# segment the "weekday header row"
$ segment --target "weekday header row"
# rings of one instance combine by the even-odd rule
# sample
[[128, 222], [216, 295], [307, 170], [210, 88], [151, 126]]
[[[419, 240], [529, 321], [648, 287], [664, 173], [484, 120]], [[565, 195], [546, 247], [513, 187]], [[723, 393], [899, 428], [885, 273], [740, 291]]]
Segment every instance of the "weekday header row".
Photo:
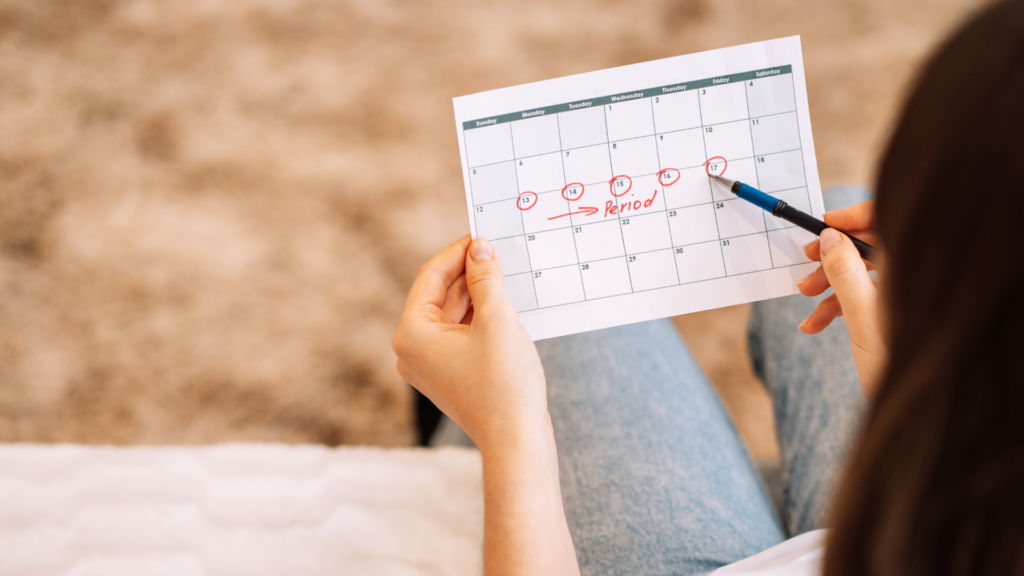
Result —
[[636, 90], [624, 93], [538, 108], [463, 122], [463, 129], [468, 130], [503, 123], [597, 106], [607, 105], [639, 99], [727, 84], [792, 73], [792, 65], [771, 68], [715, 77], [641, 90]]

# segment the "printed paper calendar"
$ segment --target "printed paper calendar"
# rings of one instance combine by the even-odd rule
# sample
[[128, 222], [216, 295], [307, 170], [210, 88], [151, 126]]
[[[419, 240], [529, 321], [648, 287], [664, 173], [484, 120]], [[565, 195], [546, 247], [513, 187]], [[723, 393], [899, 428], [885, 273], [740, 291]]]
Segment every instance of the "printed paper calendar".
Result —
[[506, 291], [534, 340], [793, 294], [796, 280], [814, 269], [801, 249], [814, 236], [739, 199], [709, 179], [708, 174], [720, 174], [749, 184], [819, 218], [824, 211], [813, 145], [799, 37], [792, 37], [582, 74], [456, 98], [454, 104], [472, 234], [492, 241], [502, 265]]

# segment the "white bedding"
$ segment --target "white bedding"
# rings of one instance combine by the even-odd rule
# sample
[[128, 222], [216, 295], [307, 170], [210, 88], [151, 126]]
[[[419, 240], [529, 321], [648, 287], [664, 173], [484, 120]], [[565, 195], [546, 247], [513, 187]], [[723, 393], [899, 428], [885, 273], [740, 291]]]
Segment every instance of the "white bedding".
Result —
[[482, 563], [482, 521], [481, 464], [477, 451], [459, 448], [411, 449], [329, 448], [260, 444], [236, 444], [205, 447], [94, 447], [0, 444], [0, 574], [7, 575], [265, 575], [480, 575]]

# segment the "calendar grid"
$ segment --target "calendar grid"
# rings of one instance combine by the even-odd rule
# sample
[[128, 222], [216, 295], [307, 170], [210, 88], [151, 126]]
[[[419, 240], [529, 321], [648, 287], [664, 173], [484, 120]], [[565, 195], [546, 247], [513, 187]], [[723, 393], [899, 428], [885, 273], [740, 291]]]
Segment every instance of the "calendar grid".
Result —
[[[527, 258], [531, 272], [531, 286], [533, 290], [535, 302], [539, 302], [537, 297], [535, 280], [532, 278], [533, 274], [533, 269], [532, 260], [530, 257], [528, 249], [526, 252]], [[514, 137], [510, 129], [510, 143], [512, 147], [513, 155], [513, 163], [515, 160], [515, 150]], [[520, 218], [521, 224], [525, 232], [525, 218], [520, 210]], [[518, 190], [519, 185], [518, 178], [518, 173], [516, 173], [516, 185]], [[517, 204], [521, 201], [518, 197], [516, 200]]]
[[[569, 226], [549, 229], [545, 231], [551, 231], [560, 230], [582, 226], [591, 226], [602, 222], [593, 222], [595, 223], [578, 224], [573, 224]], [[493, 241], [501, 240], [521, 236], [524, 234], [514, 234], [516, 235], [489, 238]], [[717, 201], [707, 202], [708, 203], [692, 204], [684, 208], [689, 208], [712, 205]], [[776, 191], [775, 193], [792, 191], [793, 190], [798, 190], [805, 187], [798, 187]], [[673, 243], [673, 247], [683, 247], [689, 245], [699, 244], [700, 243], [680, 244]], [[795, 228], [796, 226], [792, 224], [786, 223], [786, 225], [780, 229], [784, 229]], [[727, 203], [732, 202], [743, 201], [736, 199], [721, 201]], [[666, 211], [679, 210], [679, 208], [673, 209], [666, 209]], [[496, 204], [503, 201], [497, 201], [490, 204]], [[555, 191], [549, 191], [541, 193], [544, 194]], [[651, 214], [653, 212], [648, 212], [643, 215]], [[764, 232], [756, 232], [755, 234], [760, 234]], [[478, 206], [486, 206], [486, 204], [482, 204]], [[738, 237], [743, 235], [729, 237]]]
[[[750, 160], [760, 156], [765, 157], [793, 152], [801, 151], [800, 147], [795, 149], [785, 150], [764, 154], [757, 156], [751, 156], [733, 159], [732, 161], [737, 161]], [[584, 187], [588, 188], [593, 186], [608, 185], [607, 181], [599, 181], [597, 182], [580, 182]], [[476, 206], [484, 206], [508, 201], [507, 200], [497, 200], [473, 204]], [[561, 188], [553, 188], [544, 190], [536, 191], [537, 194], [546, 194], [554, 192], [559, 192]], [[679, 170], [688, 170], [703, 167], [703, 163], [697, 165], [680, 167]], [[653, 176], [657, 174], [653, 172], [631, 176], [637, 178]], [[802, 188], [805, 186], [792, 187], [792, 188], [777, 190], [774, 193], [782, 192]], [[518, 158], [515, 160], [522, 160], [526, 158]]]
[[[563, 181], [567, 187], [569, 184], [565, 171], [564, 159], [562, 157], [561, 129], [560, 122], [557, 115], [555, 115], [559, 142], [559, 159], [562, 167]], [[575, 237], [574, 231], [572, 235], [574, 249], [576, 253], [577, 263], [577, 271], [578, 271], [583, 292], [584, 300], [587, 300], [586, 293], [586, 286], [582, 276], [582, 270], [578, 268], [581, 264], [579, 256], [579, 252]], [[570, 227], [572, 227], [572, 223], [570, 219]], [[569, 210], [571, 211], [571, 206]]]
[[[703, 107], [698, 93], [698, 109], [701, 121], [701, 131], [702, 143], [704, 150], [704, 155], [707, 160], [708, 157], [705, 127], [703, 116]], [[715, 221], [718, 238], [718, 247], [723, 263], [726, 260], [722, 243], [721, 227], [716, 213], [715, 215]], [[707, 183], [712, 203], [712, 208], [715, 209], [715, 202], [710, 180]], [[728, 276], [728, 271], [726, 268], [725, 275]]]
[[[632, 252], [628, 255], [636, 256], [661, 252], [669, 249], [667, 248], [658, 248], [646, 251]], [[682, 248], [701, 245], [716, 242], [716, 240], [710, 240], [706, 241], [698, 242], [673, 246], [673, 248]], [[592, 263], [601, 262], [625, 258], [622, 256], [611, 256], [611, 257], [592, 259], [585, 263]], [[573, 264], [562, 265], [535, 269], [534, 272], [549, 270], [564, 268], [575, 265]], [[731, 239], [763, 235], [763, 232], [755, 232], [736, 236], [729, 237]]]
[[[682, 282], [679, 272], [678, 265], [678, 261], [674, 254], [676, 247], [675, 239], [672, 233], [671, 224], [669, 217], [668, 202], [665, 201], [666, 208], [664, 211], [666, 222], [669, 232], [670, 242], [672, 246], [673, 256], [673, 263], [675, 267], [677, 284]], [[659, 134], [657, 128], [657, 120], [654, 108], [654, 100], [649, 100], [651, 110], [652, 122], [655, 137]], [[663, 166], [661, 160], [661, 149], [656, 146], [659, 170], [658, 175], [662, 174]], [[658, 183], [664, 198], [665, 188], [659, 176]]]
[[[772, 77], [791, 73], [787, 65], [760, 76], [753, 72], [710, 80], [701, 86], [683, 85], [666, 92], [643, 91], [591, 100], [602, 107], [570, 103], [462, 123], [476, 233], [494, 242], [506, 269], [506, 285], [518, 311], [537, 310], [796, 266], [804, 262], [791, 246], [793, 228], [713, 186], [703, 172], [724, 170], [777, 196], [804, 188], [809, 203], [809, 191], [797, 125], [793, 83]], [[743, 77], [742, 88], [730, 81]], [[519, 213], [512, 225], [510, 209]]]
[[[754, 154], [755, 162], [755, 174], [756, 188], [759, 189], [761, 188], [759, 175], [756, 170], [757, 164], [757, 152], [753, 146], [753, 129], [751, 123], [751, 118], [749, 100], [749, 91], [746, 83], [744, 81], [744, 94], [747, 111], [747, 123], [748, 131], [751, 137], [751, 149]], [[765, 233], [766, 241], [768, 238], [768, 223], [767, 216], [763, 211], [761, 215], [765, 225]], [[774, 267], [774, 259], [771, 254], [771, 250], [769, 250], [769, 257], [773, 269]]]
[[[702, 127], [714, 127], [732, 123], [736, 120], [722, 122], [667, 131], [656, 133], [662, 135], [666, 135], [700, 129]], [[569, 148], [561, 148], [562, 152], [569, 151], [575, 151], [593, 147], [601, 144], [593, 144], [589, 145]], [[499, 161], [495, 162], [468, 166], [474, 169], [479, 168], [483, 168], [497, 164], [501, 164], [508, 161]], [[530, 155], [517, 157], [516, 160], [524, 160], [546, 155], [550, 153], [541, 153]], [[638, 140], [649, 137], [649, 135], [645, 135], [617, 140], [615, 142], [625, 142], [633, 140]], [[755, 117], [758, 118], [769, 118], [775, 116], [779, 116], [794, 113], [793, 112], [783, 112]], [[798, 150], [801, 148], [796, 148], [792, 150]], [[552, 115], [557, 118], [558, 115]]]
[[[611, 141], [610, 134], [608, 130], [607, 111], [602, 105], [602, 111], [604, 119], [604, 123], [606, 140], [605, 146], [607, 147], [609, 162], [612, 174], [612, 182], [617, 175], [614, 166], [614, 162], [611, 155]], [[628, 265], [628, 252], [625, 245], [625, 239], [622, 227], [622, 218], [616, 218], [618, 224], [624, 255], [627, 255], [627, 264], [626, 268], [629, 280], [631, 293], [635, 291], [633, 284], [632, 275]], [[621, 203], [616, 199], [616, 207], [620, 210], [618, 215], [621, 215]], [[612, 186], [610, 180], [609, 186]]]
[[[717, 277], [685, 282], [675, 285], [635, 290], [628, 294], [638, 294], [656, 291], [677, 286], [682, 286], [702, 283], [716, 280], [720, 280], [724, 277]], [[557, 308], [579, 303], [583, 301], [575, 301], [534, 308], [537, 310]], [[593, 297], [587, 300], [588, 302], [598, 300], [620, 297], [627, 294], [613, 294], [611, 295]], [[743, 272], [729, 275], [730, 278], [745, 276], [764, 272], [764, 270], [753, 270], [755, 271]], [[780, 266], [773, 269], [783, 269], [801, 265], [802, 264], [788, 264], [790, 265]], [[565, 266], [558, 267], [544, 270], [552, 270], [574, 266], [570, 264]], [[614, 258], [605, 260], [613, 260]]]

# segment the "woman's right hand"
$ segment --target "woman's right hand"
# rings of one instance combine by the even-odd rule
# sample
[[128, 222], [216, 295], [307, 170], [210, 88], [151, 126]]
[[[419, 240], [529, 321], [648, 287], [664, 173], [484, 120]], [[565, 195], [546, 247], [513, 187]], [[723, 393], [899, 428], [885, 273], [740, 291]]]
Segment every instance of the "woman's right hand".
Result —
[[854, 360], [863, 389], [869, 400], [873, 399], [887, 360], [887, 348], [883, 340], [879, 291], [867, 272], [875, 267], [863, 260], [848, 236], [836, 230], [845, 230], [869, 244], [878, 245], [878, 238], [874, 228], [874, 201], [868, 201], [825, 214], [824, 221], [830, 228], [822, 232], [819, 239], [808, 244], [804, 249], [809, 259], [821, 262], [819, 268], [798, 282], [797, 286], [804, 296], [818, 296], [830, 287], [836, 292], [821, 301], [811, 315], [800, 324], [800, 330], [811, 335], [821, 332], [838, 316], [844, 316], [849, 330]]

